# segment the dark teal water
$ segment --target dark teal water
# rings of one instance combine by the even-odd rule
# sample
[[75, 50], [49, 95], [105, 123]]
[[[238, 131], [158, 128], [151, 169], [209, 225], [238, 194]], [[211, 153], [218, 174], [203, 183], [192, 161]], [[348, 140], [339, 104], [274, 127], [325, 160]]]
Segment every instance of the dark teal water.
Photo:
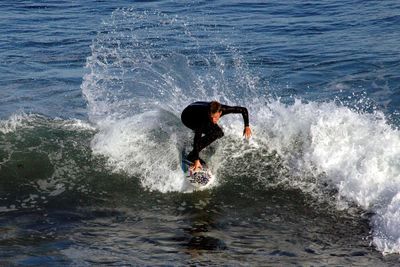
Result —
[[[175, 266], [191, 265], [246, 266], [394, 266], [399, 264], [400, 183], [399, 78], [400, 5], [395, 1], [343, 1], [335, 4], [328, 1], [286, 2], [218, 1], [197, 1], [178, 3], [171, 1], [38, 1], [3, 1], [0, 5], [0, 253], [0, 266]], [[248, 142], [243, 141], [241, 116], [226, 116], [220, 121], [226, 136], [203, 153], [216, 176], [216, 183], [209, 189], [195, 193], [188, 189], [180, 167], [180, 153], [183, 147], [190, 146], [192, 135], [180, 122], [180, 112], [192, 101], [215, 99], [228, 104], [244, 105], [249, 108], [253, 138]]]

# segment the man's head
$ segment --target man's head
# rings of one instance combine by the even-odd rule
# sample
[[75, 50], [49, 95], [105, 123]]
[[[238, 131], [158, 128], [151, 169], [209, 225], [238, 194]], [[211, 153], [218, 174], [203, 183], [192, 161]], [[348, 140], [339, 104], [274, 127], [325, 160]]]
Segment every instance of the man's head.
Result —
[[222, 114], [221, 108], [221, 104], [220, 103], [216, 101], [212, 101], [210, 104], [210, 118], [212, 122], [212, 123], [217, 124]]

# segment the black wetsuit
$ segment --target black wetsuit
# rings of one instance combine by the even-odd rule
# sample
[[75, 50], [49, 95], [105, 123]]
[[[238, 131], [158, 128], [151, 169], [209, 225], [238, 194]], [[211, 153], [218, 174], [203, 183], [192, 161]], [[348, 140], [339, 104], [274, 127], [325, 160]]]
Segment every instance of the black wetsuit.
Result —
[[[213, 123], [210, 116], [210, 102], [195, 102], [186, 107], [183, 111], [181, 115], [181, 119], [184, 125], [191, 129], [195, 132], [193, 145], [193, 149], [186, 158], [193, 162], [193, 161], [199, 159], [199, 152], [210, 144], [217, 139], [223, 137], [224, 134], [222, 130], [218, 125]], [[249, 126], [248, 112], [246, 107], [221, 105], [221, 110], [222, 112], [221, 117], [227, 114], [234, 113], [240, 113], [242, 114], [245, 126]]]

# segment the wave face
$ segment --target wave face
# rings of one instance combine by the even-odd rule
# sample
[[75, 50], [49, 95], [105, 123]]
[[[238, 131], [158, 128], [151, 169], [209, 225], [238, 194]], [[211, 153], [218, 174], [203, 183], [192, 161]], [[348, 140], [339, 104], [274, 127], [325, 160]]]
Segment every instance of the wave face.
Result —
[[189, 18], [157, 12], [137, 11], [133, 9], [117, 9], [105, 23], [92, 45], [92, 54], [87, 60], [87, 71], [81, 88], [88, 103], [90, 120], [98, 129], [91, 143], [93, 152], [107, 157], [109, 167], [116, 172], [123, 172], [140, 178], [141, 185], [150, 190], [165, 192], [186, 190], [185, 181], [180, 169], [180, 152], [186, 146], [190, 146], [192, 135], [180, 122], [180, 113], [189, 103], [199, 100], [217, 100], [223, 103], [248, 106], [254, 137], [247, 143], [242, 141], [242, 122], [240, 116], [226, 116], [221, 121], [226, 136], [204, 152], [218, 178], [217, 186], [235, 176], [256, 178], [266, 188], [278, 185], [300, 189], [305, 193], [331, 203], [339, 209], [348, 209], [354, 204], [374, 214], [371, 218], [373, 244], [383, 253], [400, 253], [400, 231], [397, 226], [400, 222], [400, 134], [397, 128], [393, 127], [382, 112], [370, 107], [366, 98], [358, 98], [353, 106], [336, 101], [326, 102], [306, 101], [292, 98], [283, 100], [272, 97], [271, 88], [246, 61], [237, 48], [205, 21], [198, 22]]
[[79, 194], [85, 199], [90, 192], [91, 184], [89, 177], [106, 171], [101, 165], [101, 161], [92, 157], [89, 142], [95, 132], [95, 128], [86, 122], [75, 119], [68, 120], [58, 119], [50, 119], [46, 117], [34, 114], [16, 113], [6, 120], [0, 120], [0, 140], [1, 144], [0, 157], [0, 212], [27, 210], [41, 210], [48, 205], [62, 207], [79, 199]]

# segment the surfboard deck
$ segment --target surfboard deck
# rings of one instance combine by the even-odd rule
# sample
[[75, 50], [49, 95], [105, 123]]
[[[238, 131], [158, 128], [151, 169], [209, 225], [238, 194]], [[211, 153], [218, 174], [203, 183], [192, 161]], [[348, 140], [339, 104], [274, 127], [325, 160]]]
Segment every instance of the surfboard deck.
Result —
[[214, 180], [214, 176], [211, 171], [207, 166], [206, 164], [202, 164], [202, 169], [197, 171], [193, 171], [189, 169], [192, 164], [192, 162], [186, 159], [186, 157], [182, 152], [182, 169], [185, 175], [185, 177], [190, 184], [197, 189], [202, 189], [208, 187], [209, 184]]

